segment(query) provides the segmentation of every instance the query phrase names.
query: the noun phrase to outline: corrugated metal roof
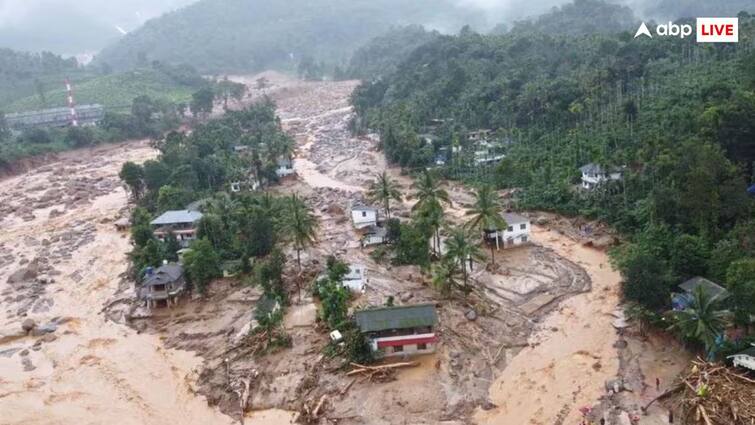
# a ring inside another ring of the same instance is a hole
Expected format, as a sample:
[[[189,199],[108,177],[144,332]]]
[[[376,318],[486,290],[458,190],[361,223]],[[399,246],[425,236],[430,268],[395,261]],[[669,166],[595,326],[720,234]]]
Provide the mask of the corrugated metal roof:
[[[152,225],[166,225],[173,224],[194,223],[202,218],[202,213],[198,211],[186,210],[175,210],[173,211],[167,211],[151,222]]]
[[[726,289],[715,283],[709,280],[699,276],[690,279],[686,281],[679,285],[680,288],[689,293],[693,293],[698,286],[702,286],[704,291],[710,296],[712,297],[727,293]]]
[[[430,326],[434,326],[437,322],[437,316],[434,305],[430,304],[420,304],[405,306],[380,308],[360,311],[355,312],[356,321],[362,332],[372,332],[393,329],[403,329]]]

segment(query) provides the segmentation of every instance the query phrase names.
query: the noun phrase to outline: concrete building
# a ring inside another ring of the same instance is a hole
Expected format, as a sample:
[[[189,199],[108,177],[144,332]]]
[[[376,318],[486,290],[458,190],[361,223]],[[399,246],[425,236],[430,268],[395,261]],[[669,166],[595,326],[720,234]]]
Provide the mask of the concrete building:
[[[395,307],[388,307],[357,311],[355,313],[355,318],[360,330],[368,339],[371,347],[378,357],[388,357],[434,353],[437,342],[437,337],[434,331],[437,321],[437,315],[433,304],[421,304]]]
[[[277,162],[276,174],[279,178],[283,178],[288,176],[294,174],[295,172],[293,165],[293,161],[289,158],[280,158]]]
[[[181,265],[174,263],[168,263],[155,270],[148,268],[140,289],[140,298],[146,301],[148,308],[163,307],[169,307],[176,304],[179,296],[185,291],[185,280],[183,274],[183,269]]]
[[[366,276],[366,267],[362,264],[351,264],[349,267],[349,271],[343,278],[343,286],[346,287],[355,293],[364,293],[366,288],[366,284],[368,280]]]
[[[493,229],[486,231],[486,239],[490,242],[495,243],[497,248],[507,248],[524,244],[530,242],[531,223],[529,219],[520,215],[512,213],[503,213],[502,215],[507,224],[507,228],[501,230],[497,229]]]
[[[172,211],[167,211],[151,222],[154,234],[159,240],[164,241],[170,233],[174,234],[183,248],[187,248],[191,241],[196,239],[197,224],[202,217],[202,212],[191,210],[174,210]]]
[[[370,226],[365,228],[365,232],[362,237],[361,242],[362,247],[366,247],[376,245],[380,245],[386,243],[387,239],[387,229],[384,227],[374,226]]]
[[[354,205],[351,209],[351,215],[353,224],[356,229],[363,229],[372,226],[378,226],[378,209],[371,207],[360,205]]]
[[[581,181],[581,187],[587,190],[591,190],[604,182],[621,180],[623,175],[623,169],[615,167],[610,170],[610,171],[597,164],[591,163],[579,168],[582,174]]]

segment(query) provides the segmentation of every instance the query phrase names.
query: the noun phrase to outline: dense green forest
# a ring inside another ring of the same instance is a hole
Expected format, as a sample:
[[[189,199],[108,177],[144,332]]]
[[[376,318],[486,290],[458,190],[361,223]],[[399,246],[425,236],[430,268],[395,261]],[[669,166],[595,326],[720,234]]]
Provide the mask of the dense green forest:
[[[367,0],[337,0],[321,1],[299,0],[276,2],[264,0],[202,0],[187,7],[152,20],[101,52],[95,59],[95,64],[107,64],[115,69],[128,69],[155,59],[171,63],[189,63],[204,72],[258,71],[272,68],[294,70],[303,59],[313,58],[318,63],[324,62],[330,67],[347,62],[352,52],[370,39],[383,33],[394,25],[426,24],[456,32],[465,23],[476,24],[483,20],[482,14],[474,9],[458,7],[450,0],[433,1]]]
[[[80,67],[75,58],[64,59],[60,56],[48,52],[38,53],[21,52],[5,48],[0,48],[0,111],[6,105],[20,98],[44,93],[53,88],[62,87],[66,78],[76,82],[92,77],[93,73]]]
[[[440,36],[415,49],[389,76],[362,84],[351,99],[358,115],[353,125],[357,131],[378,131],[387,159],[410,169],[423,169],[442,157],[440,172],[449,177],[506,188],[521,188],[514,202],[518,208],[548,210],[600,219],[614,225],[628,240],[613,255],[626,280],[625,295],[652,317],[670,308],[670,292],[683,280],[700,274],[728,287],[734,295],[728,302],[740,325],[748,323],[748,315],[755,315],[755,280],[746,271],[755,269],[755,201],[746,191],[754,178],[755,144],[755,53],[753,49],[753,20],[747,13],[740,14],[740,43],[733,45],[704,45],[673,38],[633,39],[633,33],[593,34],[589,22],[605,15],[615,16],[618,7],[591,1],[579,1],[529,23],[527,34],[481,35],[465,29],[457,36]],[[578,190],[579,167],[591,162],[624,169],[624,178],[589,191]],[[495,165],[480,167],[472,153],[481,148],[468,135],[476,129],[492,129],[489,142],[506,157]],[[587,26],[583,32],[570,27],[559,34],[557,29],[576,16]]]
[[[422,26],[407,26],[392,29],[385,34],[374,38],[358,49],[353,54],[346,69],[340,77],[352,79],[377,79],[394,73],[398,65],[406,59],[418,47],[441,35],[437,31],[426,31]]]

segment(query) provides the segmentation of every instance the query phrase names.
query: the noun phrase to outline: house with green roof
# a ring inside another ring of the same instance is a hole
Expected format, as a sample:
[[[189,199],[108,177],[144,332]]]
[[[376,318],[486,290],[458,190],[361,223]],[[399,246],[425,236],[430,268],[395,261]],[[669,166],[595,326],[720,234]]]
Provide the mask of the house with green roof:
[[[368,309],[355,312],[355,319],[360,330],[367,338],[373,351],[380,357],[423,354],[434,353],[437,339],[434,329],[438,321],[435,305],[430,304],[413,305]]]

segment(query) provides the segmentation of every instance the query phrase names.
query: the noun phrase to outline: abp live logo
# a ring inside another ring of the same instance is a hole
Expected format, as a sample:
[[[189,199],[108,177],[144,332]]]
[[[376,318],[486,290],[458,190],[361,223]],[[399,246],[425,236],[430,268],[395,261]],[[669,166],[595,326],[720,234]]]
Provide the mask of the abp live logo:
[[[738,42],[738,18],[697,18],[696,31],[697,43],[723,43]],[[692,26],[687,24],[677,24],[670,22],[667,24],[660,24],[655,29],[656,36],[673,36],[683,38],[691,35],[693,30]],[[643,22],[635,35],[635,38],[643,35],[653,39],[653,35],[647,25]]]
[[[738,42],[738,18],[697,18],[697,42],[701,43],[703,42],[710,43],[721,42],[725,43],[732,42]]]

